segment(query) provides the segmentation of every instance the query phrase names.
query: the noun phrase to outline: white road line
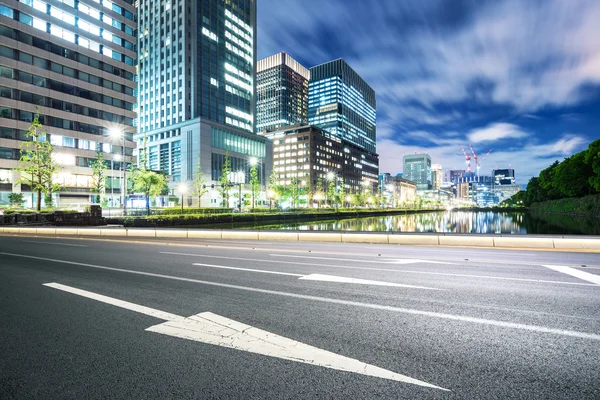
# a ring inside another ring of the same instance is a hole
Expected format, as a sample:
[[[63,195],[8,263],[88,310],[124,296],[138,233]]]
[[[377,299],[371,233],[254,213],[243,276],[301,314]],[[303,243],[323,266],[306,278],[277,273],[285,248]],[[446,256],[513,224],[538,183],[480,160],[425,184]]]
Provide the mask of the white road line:
[[[186,253],[166,252],[160,252],[160,254],[210,258],[259,262],[296,265],[325,267],[341,269],[349,269],[373,271],[379,271],[426,275],[441,276],[463,277],[472,278],[498,280],[517,281],[539,283],[560,284],[564,285],[587,286],[598,286],[591,283],[572,282],[548,280],[520,278],[502,277],[480,275],[464,274],[446,273],[422,271],[398,269],[378,268],[348,266],[313,263],[306,263],[291,261],[285,261],[261,259],[232,257]]]
[[[532,325],[493,320],[427,311],[375,304],[366,303],[287,292],[283,292],[272,290],[206,281],[189,278],[179,277],[132,270],[123,269],[40,257],[12,253],[0,252],[0,255],[10,256],[86,267],[91,268],[131,274],[200,284],[204,285],[286,297],[340,305],[344,305],[392,312],[404,314],[424,316],[434,318],[479,324],[542,333],[600,341],[600,334],[597,334]]]
[[[307,275],[274,271],[243,268],[195,263],[194,266],[203,266],[205,267],[222,269],[261,273],[299,277],[300,280],[319,281],[327,282],[346,283],[381,286],[411,288],[429,290],[445,290],[420,286],[385,282],[352,278],[318,274],[311,274]]]
[[[79,247],[89,247],[86,245],[72,244],[58,243],[54,242],[34,241],[24,241],[22,242],[29,243],[45,244],[52,245],[62,246]]]
[[[299,258],[312,259],[331,260],[342,261],[371,263],[380,264],[391,264],[396,263],[400,264],[405,263],[418,263],[420,262],[425,263],[440,264],[457,265],[454,263],[428,260],[418,259],[393,259],[387,258],[386,261],[380,260],[382,261],[363,260],[344,258],[321,257],[307,256],[286,255],[282,254],[269,254],[270,256],[277,257]]]
[[[398,287],[419,289],[430,290],[439,290],[441,291],[445,289],[440,289],[427,287],[403,284],[393,283],[378,281],[336,276],[320,274],[310,274],[299,278],[300,280],[319,281],[327,282],[344,283],[356,284],[369,285],[379,286]]]
[[[78,289],[56,283],[49,283],[43,285],[67,292],[168,321],[148,328],[147,331],[189,340],[281,359],[304,363],[321,367],[406,383],[434,389],[449,390],[431,384],[372,365],[315,347],[208,312],[201,313],[187,318],[101,295],[96,293]]]
[[[559,272],[581,279],[586,281],[591,282],[596,285],[600,285],[600,275],[593,274],[566,266],[552,265],[542,265],[545,267],[553,270]]]
[[[94,300],[132,311],[168,321],[174,321],[183,320],[184,318],[177,315],[157,310],[143,306],[121,300],[105,296],[91,292],[79,289],[56,283],[46,283],[45,286],[60,290],[66,292],[74,294]]]
[[[265,270],[251,269],[235,267],[223,266],[206,264],[194,263],[193,266],[201,266],[221,269],[236,270],[249,272],[253,272],[269,274],[282,275],[298,277],[302,277],[305,275],[300,274],[280,272],[274,271]]]

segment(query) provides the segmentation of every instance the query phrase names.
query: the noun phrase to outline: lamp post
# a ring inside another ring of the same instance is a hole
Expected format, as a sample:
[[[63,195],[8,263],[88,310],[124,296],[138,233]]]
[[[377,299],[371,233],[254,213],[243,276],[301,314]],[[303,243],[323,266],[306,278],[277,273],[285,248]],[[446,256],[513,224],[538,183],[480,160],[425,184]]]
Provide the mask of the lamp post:
[[[127,215],[127,204],[126,202],[127,196],[126,167],[125,162],[125,134],[123,130],[119,128],[113,128],[109,131],[109,135],[114,141],[122,140],[122,151],[121,155],[122,159],[121,158],[122,166],[122,195],[123,215]]]
[[[249,162],[249,164],[253,167],[261,168],[260,167],[259,158],[252,156],[254,157],[250,157]],[[259,179],[259,197],[262,190],[262,177],[259,169],[258,177]],[[255,206],[254,189],[252,186],[252,182],[251,181],[252,202],[252,208],[253,210]]]
[[[111,203],[114,208],[114,161],[121,162],[121,157],[118,153],[117,155],[114,155],[112,160],[111,161]]]
[[[184,210],[184,195],[188,192],[188,188],[186,184],[184,183],[182,183],[178,185],[178,191],[180,192],[181,196],[181,212],[183,216]]]
[[[327,206],[329,201],[328,197],[329,193],[329,186],[330,182],[334,180],[336,176],[337,175],[333,172],[331,171],[326,174],[326,181],[327,183],[325,189],[325,198]]]

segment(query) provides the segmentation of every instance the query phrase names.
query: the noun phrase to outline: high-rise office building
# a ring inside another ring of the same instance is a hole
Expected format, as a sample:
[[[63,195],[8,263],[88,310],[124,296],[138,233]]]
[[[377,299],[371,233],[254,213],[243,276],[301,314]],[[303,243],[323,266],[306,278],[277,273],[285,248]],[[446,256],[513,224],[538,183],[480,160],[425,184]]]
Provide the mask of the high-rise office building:
[[[440,190],[442,187],[443,178],[443,174],[442,165],[438,163],[437,164],[433,164],[431,165],[432,177],[432,182],[433,190]]]
[[[458,180],[466,175],[466,171],[464,170],[451,170],[453,169],[446,171],[446,181],[455,184],[457,184]]]
[[[257,65],[256,118],[256,132],[271,131],[288,126],[308,124],[308,84],[310,76],[309,70],[285,53],[280,53],[258,61]]]
[[[308,111],[309,115],[309,124],[318,126],[327,131],[372,153],[376,153],[376,101],[375,92],[343,59],[339,59],[310,68],[309,97]]]
[[[27,139],[26,132],[37,113],[49,141],[55,146],[54,155],[62,167],[55,180],[64,188],[54,195],[53,202],[61,206],[85,205],[91,201],[92,177],[91,165],[100,151],[109,164],[106,192],[109,205],[121,205],[121,168],[130,163],[134,148],[133,135],[135,131],[135,78],[137,26],[133,0],[70,0],[52,1],[30,0],[0,0],[0,90],[1,94],[0,115],[0,204],[6,204],[9,192],[24,193],[28,207],[38,201],[28,185],[18,184],[19,174],[13,170],[18,166],[20,144]],[[109,132],[115,133],[111,139]]]
[[[217,181],[221,175],[226,157],[230,160],[232,170],[247,173],[238,175],[249,181],[250,159],[258,159],[261,184],[271,171],[270,144],[266,139],[255,134],[256,9],[256,0],[209,0],[197,1],[185,0],[173,1],[139,0],[139,118],[137,140],[140,151],[145,153],[149,168],[171,175],[172,187],[194,180],[198,164],[209,180]],[[202,199],[202,205],[221,204],[216,189]]]
[[[363,190],[366,184],[378,183],[378,160],[377,155],[371,153],[320,128],[312,126],[286,127],[270,132],[260,133],[273,141],[273,168],[280,184],[289,185],[295,177],[301,186],[310,185],[314,188],[319,178],[327,181],[332,173],[337,181],[343,180],[347,193],[354,193]],[[372,184],[372,190],[377,189]]]
[[[432,189],[432,183],[431,160],[430,156],[427,154],[412,154],[403,156],[403,178],[416,183],[418,190],[428,190]]]

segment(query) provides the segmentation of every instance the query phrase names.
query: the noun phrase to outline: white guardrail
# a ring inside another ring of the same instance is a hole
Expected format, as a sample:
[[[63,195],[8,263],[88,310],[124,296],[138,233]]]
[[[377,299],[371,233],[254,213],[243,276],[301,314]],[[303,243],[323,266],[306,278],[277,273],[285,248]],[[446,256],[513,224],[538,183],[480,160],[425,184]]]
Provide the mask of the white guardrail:
[[[501,248],[578,250],[583,249],[600,250],[600,237],[524,236],[442,234],[378,233],[326,232],[304,231],[256,231],[234,230],[164,229],[124,228],[105,227],[101,228],[6,227],[0,227],[0,233],[15,234],[36,234],[34,235],[111,237],[156,238],[252,240],[267,241],[350,243],[441,246],[496,247]]]

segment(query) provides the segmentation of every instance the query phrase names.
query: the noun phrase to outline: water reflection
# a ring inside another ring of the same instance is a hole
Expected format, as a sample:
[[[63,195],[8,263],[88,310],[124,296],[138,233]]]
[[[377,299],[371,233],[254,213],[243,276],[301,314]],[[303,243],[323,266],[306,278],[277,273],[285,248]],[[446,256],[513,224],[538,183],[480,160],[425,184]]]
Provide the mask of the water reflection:
[[[504,213],[492,212],[466,212],[454,211],[452,212],[441,212],[348,219],[336,221],[292,222],[265,225],[259,224],[243,227],[250,229],[273,229],[315,231],[353,231],[376,232],[426,232],[449,233],[540,234],[584,234],[593,235],[600,234],[600,220],[595,221],[588,218],[577,218],[570,216],[553,216],[533,215],[528,213],[508,212]]]

